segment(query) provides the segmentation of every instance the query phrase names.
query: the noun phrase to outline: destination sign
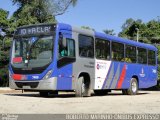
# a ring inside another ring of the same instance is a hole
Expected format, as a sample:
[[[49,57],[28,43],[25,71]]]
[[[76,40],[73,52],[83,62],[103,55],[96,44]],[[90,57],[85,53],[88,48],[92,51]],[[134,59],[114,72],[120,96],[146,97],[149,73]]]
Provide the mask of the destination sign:
[[[18,28],[17,31],[14,33],[17,35],[28,35],[43,34],[53,32],[55,29],[55,25],[36,25],[38,26],[33,26]]]

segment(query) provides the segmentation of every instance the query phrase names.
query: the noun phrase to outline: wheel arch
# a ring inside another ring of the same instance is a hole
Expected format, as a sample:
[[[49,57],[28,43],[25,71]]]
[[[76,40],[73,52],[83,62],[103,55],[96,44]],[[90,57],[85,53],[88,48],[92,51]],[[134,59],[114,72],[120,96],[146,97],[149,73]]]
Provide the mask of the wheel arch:
[[[85,72],[82,72],[78,75],[78,79],[80,77],[84,77],[84,83],[88,83],[89,87],[88,85],[89,88],[91,84],[91,78],[89,73]]]

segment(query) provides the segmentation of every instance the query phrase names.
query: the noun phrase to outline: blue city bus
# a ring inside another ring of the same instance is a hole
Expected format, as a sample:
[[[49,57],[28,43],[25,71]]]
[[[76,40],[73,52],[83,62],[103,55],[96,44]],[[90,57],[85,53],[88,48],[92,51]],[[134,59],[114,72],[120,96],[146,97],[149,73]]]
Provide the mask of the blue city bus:
[[[92,91],[98,95],[102,95],[106,94],[112,90],[122,90],[123,94],[135,95],[138,93],[138,89],[144,88],[148,88],[157,84],[157,48],[152,45],[146,44],[109,35],[85,29],[74,27],[70,25],[61,23],[55,24],[43,24],[24,26],[17,28],[14,34],[12,47],[11,51],[9,69],[9,84],[10,88],[18,90],[33,91],[39,91],[41,96],[46,96],[50,94],[56,94],[60,91],[75,91],[76,97],[91,96]]]

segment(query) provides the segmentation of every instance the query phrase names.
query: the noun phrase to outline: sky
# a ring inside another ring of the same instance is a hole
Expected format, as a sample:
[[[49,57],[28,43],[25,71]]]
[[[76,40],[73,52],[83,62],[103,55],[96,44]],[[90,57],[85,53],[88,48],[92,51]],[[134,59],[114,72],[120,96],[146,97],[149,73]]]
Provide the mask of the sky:
[[[158,16],[160,16],[160,0],[78,0],[78,4],[74,7],[70,6],[68,10],[62,15],[56,17],[57,21],[59,22],[71,24],[71,25],[79,27],[84,26],[88,26],[95,29],[97,31],[101,32],[106,29],[113,29],[117,35],[121,31],[121,27],[124,22],[129,18],[138,19],[142,19],[143,22],[147,22],[153,19],[154,19],[158,20]],[[18,5],[13,5],[11,1],[13,0],[0,0],[0,8],[10,11],[10,16],[12,15],[15,10],[16,12],[17,6]]]

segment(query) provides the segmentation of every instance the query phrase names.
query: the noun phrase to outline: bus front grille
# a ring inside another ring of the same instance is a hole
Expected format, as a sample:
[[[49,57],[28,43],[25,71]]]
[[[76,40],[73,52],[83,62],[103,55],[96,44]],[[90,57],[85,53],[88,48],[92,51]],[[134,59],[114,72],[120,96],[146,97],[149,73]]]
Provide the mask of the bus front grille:
[[[16,87],[23,88],[23,86],[31,86],[29,87],[34,88],[38,87],[39,82],[16,82],[14,83],[18,86]]]

